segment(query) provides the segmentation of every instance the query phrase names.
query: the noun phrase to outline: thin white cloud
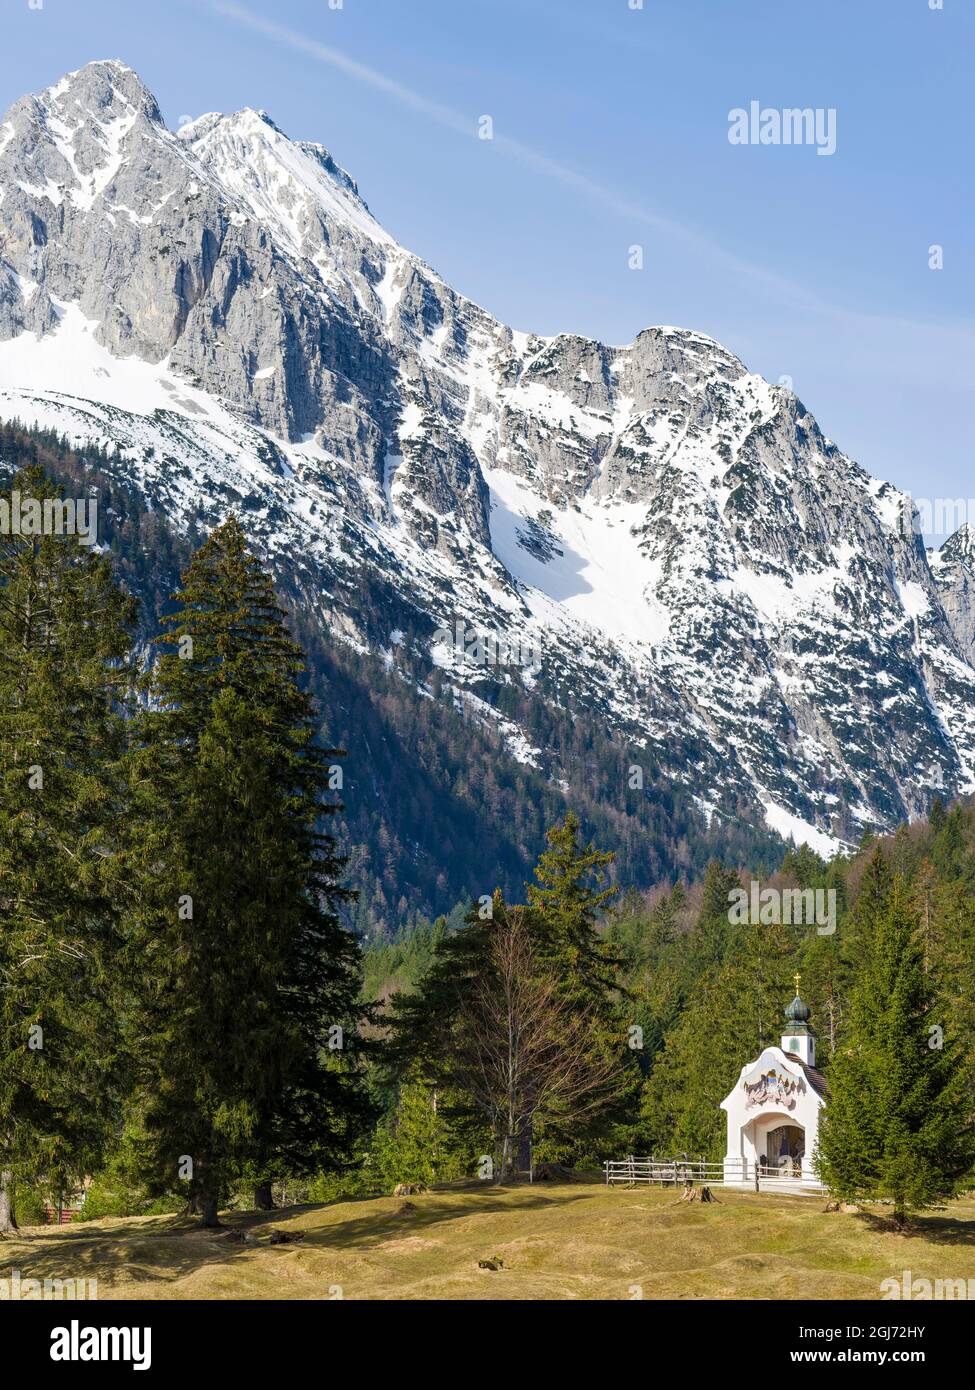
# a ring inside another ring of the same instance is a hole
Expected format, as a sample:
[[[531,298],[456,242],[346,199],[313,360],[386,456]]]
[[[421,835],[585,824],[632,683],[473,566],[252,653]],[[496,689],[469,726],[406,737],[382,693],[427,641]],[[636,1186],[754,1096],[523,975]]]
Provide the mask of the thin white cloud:
[[[905,334],[916,350],[919,343],[943,352],[946,337],[971,356],[975,343],[971,324],[963,320],[948,325],[856,311],[829,302],[795,282],[724,248],[709,236],[631,200],[611,188],[511,136],[496,132],[493,141],[483,142],[620,217],[673,238],[738,277],[744,277],[790,311],[831,318],[836,332],[859,335],[862,343],[883,356],[882,344],[892,335]],[[322,62],[464,137],[477,139],[477,118],[432,99],[334,47],[257,14],[231,0],[203,0],[210,10],[271,40]]]
[[[211,10],[281,44],[302,52],[341,71],[347,76],[371,86],[398,101],[460,134],[470,135],[472,122],[462,114],[432,100],[376,70],[351,58],[336,47],[327,45],[227,0],[204,0]]]
[[[526,166],[558,182],[618,216],[674,237],[724,263],[729,269],[763,284],[765,288],[794,307],[816,307],[804,290],[773,273],[726,250],[706,236],[678,222],[635,203],[610,188],[513,137],[496,132],[491,145]],[[257,14],[231,0],[205,0],[210,10],[274,41],[327,64],[467,138],[477,138],[477,118],[433,100],[372,67],[351,58],[341,50]]]

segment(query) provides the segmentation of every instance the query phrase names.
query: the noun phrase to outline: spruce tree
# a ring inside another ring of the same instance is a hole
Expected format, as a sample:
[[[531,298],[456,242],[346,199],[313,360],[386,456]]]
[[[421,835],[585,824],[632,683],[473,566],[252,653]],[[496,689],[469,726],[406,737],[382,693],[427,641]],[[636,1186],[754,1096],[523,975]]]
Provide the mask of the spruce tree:
[[[145,886],[136,936],[143,954],[141,1041],[145,1167],[154,1190],[183,1190],[209,1225],[234,1182],[246,1176],[255,1184],[258,1205],[267,1206],[273,1177],[313,1173],[350,1159],[369,1110],[357,1071],[360,972],[357,943],[339,919],[341,858],[321,823],[338,809],[330,788],[336,752],[320,746],[313,704],[301,686],[302,654],[287,632],[270,580],[247,547],[240,524],[232,517],[201,547],[184,574],[151,683],[152,705],[144,720],[135,780],[139,802],[131,850],[136,875]]]
[[[464,1177],[470,1177],[475,1171],[476,1157],[484,1150],[484,1138],[478,1146],[448,1118],[451,1112],[450,1100],[437,1088],[423,1083],[413,1073],[400,1086],[397,1101],[378,1127],[370,1153],[370,1163],[387,1193],[400,1183],[420,1185],[426,1187]]]
[[[119,1108],[123,1058],[118,1029],[121,888],[115,868],[126,813],[123,776],[125,725],[121,710],[130,680],[125,666],[135,605],[115,585],[108,562],[72,534],[16,534],[9,529],[0,536],[0,1231],[15,1224],[10,1197],[12,1180],[40,1180],[54,1193],[67,1192],[96,1163]],[[9,509],[12,491],[41,505],[60,496],[38,468],[29,468],[17,475],[1,499]]]
[[[893,1201],[895,1221],[902,1226],[909,1213],[953,1194],[971,1183],[975,1153],[970,1086],[964,1055],[947,1026],[950,1011],[938,999],[931,976],[924,969],[923,946],[905,886],[898,877],[882,898],[873,885],[868,951],[852,997],[850,1028],[829,1069],[830,1097],[820,1130],[818,1157],[820,1173],[829,1187],[843,1197],[882,1197]]]
[[[396,992],[392,997],[387,1021],[388,1033],[384,1050],[384,1061],[390,1072],[401,1081],[410,1076],[426,1085],[443,1087],[446,1083],[446,1053],[451,1030],[470,990],[490,967],[490,925],[494,915],[501,916],[505,910],[503,895],[497,889],[488,903],[472,902],[459,930],[440,936],[434,943],[431,961],[413,990]],[[475,1111],[464,1106],[460,1097],[462,1107],[471,1119]]]
[[[629,973],[633,980],[632,990],[635,1003],[634,1019],[642,1029],[642,1048],[637,1056],[644,1074],[650,1070],[669,1032],[675,1027],[685,1004],[683,957],[686,943],[679,930],[680,917],[686,908],[686,894],[682,884],[678,882],[671,891],[660,898],[651,911],[649,918],[641,921],[635,965]]]
[[[729,1016],[727,994],[712,977],[705,977],[688,1007],[667,1036],[641,1096],[641,1136],[646,1150],[660,1157],[703,1154],[717,1160],[724,1152],[725,1133],[724,1116],[719,1107],[720,1100],[728,1093],[754,1044],[736,1032],[734,1015]]]
[[[724,964],[732,934],[729,918],[732,891],[740,888],[739,877],[735,871],[727,869],[717,861],[713,860],[708,865],[704,877],[702,902],[698,917],[688,943],[686,957],[687,981],[689,988],[707,973],[716,974]]]
[[[589,1017],[592,1057],[616,1058],[624,1081],[618,1089],[607,1091],[604,1104],[593,1106],[585,1122],[576,1117],[563,1124],[557,1111],[540,1114],[537,1134],[525,1131],[520,1163],[527,1166],[533,1144],[540,1141],[540,1153],[554,1159],[593,1158],[595,1141],[608,1127],[635,1118],[639,1091],[639,1049],[630,1048],[631,1027],[637,1024],[638,1004],[630,999],[623,986],[624,957],[613,950],[600,929],[601,912],[618,891],[606,882],[615,855],[583,842],[579,818],[570,810],[564,820],[546,833],[547,846],[535,867],[535,883],[527,884],[527,920],[538,957],[558,981],[561,999]]]
[[[864,856],[864,867],[856,888],[855,900],[840,939],[841,966],[851,989],[854,980],[858,977],[870,955],[877,923],[888,900],[892,883],[892,873],[880,845],[873,848],[868,857]]]
[[[622,958],[614,954],[596,930],[599,911],[615,896],[617,890],[613,886],[601,887],[616,855],[582,844],[579,818],[570,810],[563,822],[546,832],[548,848],[542,852],[534,871],[537,883],[527,885],[528,904],[532,911],[533,933],[540,957],[553,965],[559,974],[565,994],[580,1004],[605,1003],[608,991],[618,986]]]
[[[734,1022],[732,1026],[733,1036],[741,1038],[746,1054],[739,1062],[739,1066],[764,1046],[778,1042],[781,1035],[783,1010],[792,993],[792,978],[796,964],[797,935],[806,929],[758,922],[737,928],[727,963],[719,977],[719,987],[726,1001],[726,1007]]]

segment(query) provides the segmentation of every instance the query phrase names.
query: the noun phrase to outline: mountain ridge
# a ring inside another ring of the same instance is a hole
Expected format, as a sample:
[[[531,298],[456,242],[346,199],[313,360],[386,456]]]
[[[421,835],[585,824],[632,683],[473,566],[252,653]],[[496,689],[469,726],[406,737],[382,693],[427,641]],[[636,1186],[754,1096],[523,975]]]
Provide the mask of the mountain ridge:
[[[601,723],[620,748],[620,807],[663,776],[696,797],[702,817],[735,817],[828,850],[923,812],[935,796],[975,789],[975,678],[969,549],[926,557],[908,497],[843,455],[791,390],[766,383],[719,343],[691,330],[652,326],[621,347],[566,333],[546,337],[513,330],[458,293],[378,225],[350,176],[322,145],[288,139],[265,112],[209,113],[174,133],[165,128],[155,99],[124,63],[91,64],[10,108],[0,128],[0,414],[120,451],[118,474],[183,530],[238,508],[276,572],[338,640],[382,658],[423,698],[444,698],[500,731],[512,755],[542,770],[555,786],[578,775],[504,714],[505,705],[529,700]],[[456,626],[543,646],[541,670],[492,666],[433,636]],[[355,597],[369,576],[389,595],[390,619],[362,615]]]

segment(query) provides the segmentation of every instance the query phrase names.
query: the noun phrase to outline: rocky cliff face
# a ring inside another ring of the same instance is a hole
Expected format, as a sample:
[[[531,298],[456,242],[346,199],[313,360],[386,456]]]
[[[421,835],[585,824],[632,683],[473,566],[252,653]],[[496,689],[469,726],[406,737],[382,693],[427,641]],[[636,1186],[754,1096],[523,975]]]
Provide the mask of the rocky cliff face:
[[[966,662],[975,665],[975,533],[969,523],[964,523],[938,550],[928,551],[928,560],[939,594],[942,606]]]
[[[621,743],[621,800],[634,794],[632,767],[662,771],[698,796],[703,813],[739,816],[823,846],[924,811],[933,795],[975,786],[975,616],[971,541],[959,535],[930,561],[912,527],[910,500],[845,457],[792,392],[768,384],[710,338],[672,327],[649,328],[627,347],[515,332],[457,293],[377,225],[350,177],[322,146],[289,140],[262,111],[205,116],[175,133],[166,129],[154,98],[127,67],[94,63],[10,109],[0,130],[0,413],[119,448],[118,471],[182,527],[216,521],[235,506],[286,585],[343,640],[380,652],[425,694],[435,666],[480,719],[497,721],[513,754],[562,779],[557,750],[533,747],[500,711],[512,688],[600,721]],[[541,663],[496,662],[464,636],[445,646],[433,630],[462,624],[468,639],[491,633],[543,652]],[[385,616],[360,601],[377,584],[387,597]]]

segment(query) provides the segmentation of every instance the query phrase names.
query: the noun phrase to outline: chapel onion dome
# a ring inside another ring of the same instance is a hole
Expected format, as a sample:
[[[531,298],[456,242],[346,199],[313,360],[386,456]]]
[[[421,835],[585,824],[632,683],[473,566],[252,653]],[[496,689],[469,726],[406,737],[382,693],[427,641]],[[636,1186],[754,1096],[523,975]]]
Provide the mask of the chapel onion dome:
[[[810,1010],[797,993],[795,997],[785,1009],[785,1017],[789,1024],[806,1024],[810,1016]]]

